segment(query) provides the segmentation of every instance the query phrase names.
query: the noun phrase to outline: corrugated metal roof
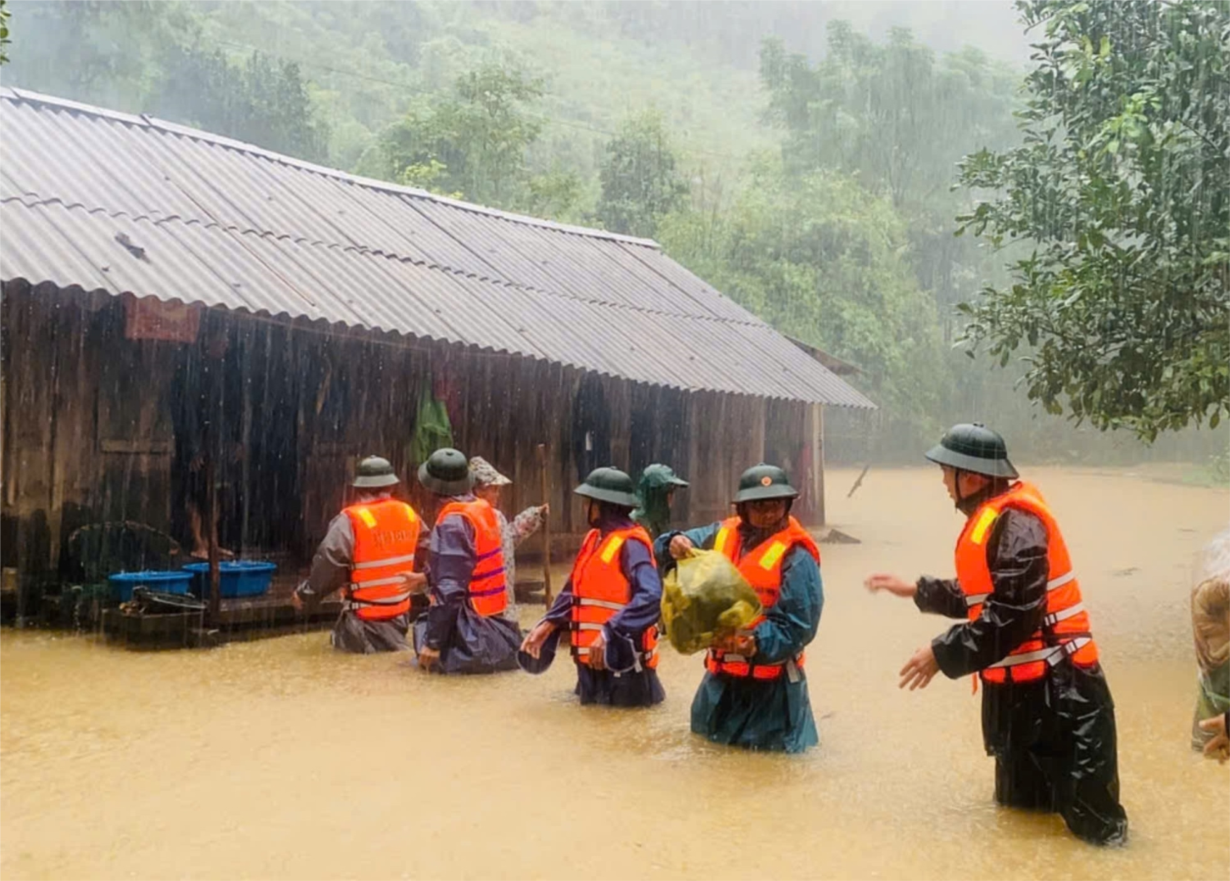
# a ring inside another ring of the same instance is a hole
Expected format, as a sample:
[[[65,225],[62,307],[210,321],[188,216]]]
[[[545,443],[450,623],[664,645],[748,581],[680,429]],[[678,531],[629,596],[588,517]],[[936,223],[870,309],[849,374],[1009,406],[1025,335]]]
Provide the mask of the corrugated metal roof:
[[[334,323],[516,354],[651,384],[866,408],[874,405],[776,331],[676,263],[650,241],[521,217],[315,166],[235,141],[142,116],[117,113],[18,90],[0,88],[0,265],[2,279],[42,283]],[[124,237],[146,252],[139,260],[119,240]]]

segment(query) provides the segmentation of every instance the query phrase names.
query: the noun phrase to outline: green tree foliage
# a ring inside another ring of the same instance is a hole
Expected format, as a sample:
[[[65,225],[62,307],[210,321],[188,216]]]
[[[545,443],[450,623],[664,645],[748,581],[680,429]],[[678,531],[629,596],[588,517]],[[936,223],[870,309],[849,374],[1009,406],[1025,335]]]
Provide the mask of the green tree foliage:
[[[1026,84],[1028,100],[1021,117],[1024,145],[1006,152],[980,151],[962,163],[962,180],[967,186],[996,194],[962,217],[963,227],[999,246],[1012,241],[1030,242],[1031,252],[1012,263],[1012,284],[988,289],[969,307],[968,338],[1005,364],[1020,347],[1028,346],[1027,393],[1055,414],[1063,410],[1102,429],[1127,426],[1149,441],[1162,431],[1208,420],[1215,427],[1230,406],[1230,7],[1211,0],[1179,0],[1175,3],[1033,0],[1019,4],[1027,26],[1044,28]]]
[[[328,162],[329,127],[316,119],[306,85],[296,64],[289,62],[276,62],[259,53],[251,54],[242,66],[233,66],[222,52],[172,46],[165,53],[162,76],[151,104],[156,114],[170,116],[207,130],[312,161]]]
[[[20,4],[24,51],[13,58],[5,77],[8,82],[79,100],[115,107],[136,109],[131,103],[142,92],[152,48],[168,37],[169,29],[184,19],[178,7],[144,0],[116,3],[101,0],[48,0]]]
[[[605,228],[614,232],[653,238],[660,218],[680,206],[689,190],[677,167],[677,159],[666,134],[662,115],[653,109],[627,119],[616,136],[606,145],[599,173],[601,192],[595,216]]]
[[[887,41],[879,45],[841,20],[829,23],[826,57],[813,67],[803,55],[786,53],[781,40],[766,40],[761,53],[761,79],[769,97],[766,118],[784,131],[783,155],[789,170],[802,175],[818,168],[836,168],[851,174],[872,193],[886,195],[908,222],[912,261],[922,287],[934,293],[946,319],[954,306],[972,294],[990,266],[974,243],[953,239],[952,219],[965,205],[963,194],[953,194],[957,162],[975,146],[1005,149],[1018,141],[1011,113],[1020,76],[972,47],[938,58],[906,30],[894,27]],[[952,326],[946,322],[946,336],[952,337]]]
[[[0,0],[0,64],[4,64],[8,62],[7,48],[10,44],[8,21],[11,15],[6,8],[5,0]]]
[[[386,178],[410,182],[417,168],[434,168],[431,182],[438,190],[462,193],[466,199],[497,207],[514,208],[528,200],[531,175],[526,164],[527,149],[538,138],[543,124],[528,111],[543,94],[544,82],[516,66],[490,62],[457,78],[452,94],[431,106],[418,106],[383,133],[379,144]]]
[[[658,236],[670,253],[745,307],[764,318],[780,330],[859,365],[865,372],[866,385],[886,411],[892,443],[912,450],[939,431],[938,402],[947,374],[933,300],[919,289],[906,258],[907,230],[887,198],[870,196],[855,181],[835,171],[813,172],[801,177],[784,172],[779,163],[762,163],[735,203],[725,210],[680,212],[663,219]]]

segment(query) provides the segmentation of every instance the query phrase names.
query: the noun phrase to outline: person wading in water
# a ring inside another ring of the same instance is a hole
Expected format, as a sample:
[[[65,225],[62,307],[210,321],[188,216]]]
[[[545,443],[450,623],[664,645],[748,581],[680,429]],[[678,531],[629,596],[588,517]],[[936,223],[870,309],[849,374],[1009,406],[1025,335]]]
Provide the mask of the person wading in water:
[[[921,578],[912,583],[888,574],[873,574],[865,581],[868,589],[913,599],[919,610],[964,620],[915,653],[902,670],[900,687],[925,688],[938,671],[953,679],[976,674],[983,684],[982,720],[985,748],[996,759],[995,798],[1000,805],[1060,812],[1073,834],[1097,845],[1125,843],[1128,817],[1120,803],[1114,708],[1068,549],[1052,512],[1035,486],[1019,481],[1001,436],[980,424],[963,424],[952,427],[925,457],[941,466],[945,488],[966,521],[955,549],[956,579]]]

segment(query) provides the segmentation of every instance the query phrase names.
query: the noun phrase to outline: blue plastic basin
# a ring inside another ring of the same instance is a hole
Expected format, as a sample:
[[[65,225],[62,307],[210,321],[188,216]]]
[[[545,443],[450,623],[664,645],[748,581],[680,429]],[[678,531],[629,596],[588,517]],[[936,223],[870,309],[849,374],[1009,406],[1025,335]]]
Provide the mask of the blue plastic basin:
[[[187,573],[179,570],[164,570],[160,571],[124,572],[110,575],[108,579],[113,599],[123,603],[131,599],[133,590],[136,586],[143,586],[155,591],[177,594],[188,594],[192,577],[191,573]]]
[[[219,563],[220,571],[219,593],[222,598],[257,596],[265,594],[269,589],[273,574],[277,568],[276,563],[253,561],[225,561]],[[184,568],[194,580],[194,591],[203,598],[208,596],[208,580],[209,564],[204,562],[184,565]]]

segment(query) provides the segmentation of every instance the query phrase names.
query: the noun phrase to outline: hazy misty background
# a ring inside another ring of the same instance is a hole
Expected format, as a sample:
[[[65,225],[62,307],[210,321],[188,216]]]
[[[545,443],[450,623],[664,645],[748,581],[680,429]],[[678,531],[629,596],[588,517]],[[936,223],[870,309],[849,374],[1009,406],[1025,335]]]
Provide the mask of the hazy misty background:
[[[950,422],[979,419],[1000,427],[1022,459],[1097,462],[1176,457],[1201,462],[1227,447],[1224,431],[1165,436],[1150,450],[1125,433],[1105,434],[1041,413],[1014,384],[1021,371],[955,350],[963,324],[954,307],[1004,279],[1007,256],[970,237],[954,238],[955,220],[976,195],[953,188],[958,161],[981,148],[1007,149],[1020,139],[1014,118],[1031,42],[1009,2],[318,2],[10,2],[12,39],[3,84],[189,124],[342,169],[510,210],[657,239],[672,256],[781,330],[859,366],[855,382],[882,406],[867,420],[829,419],[830,455],[841,461],[911,461]]]

